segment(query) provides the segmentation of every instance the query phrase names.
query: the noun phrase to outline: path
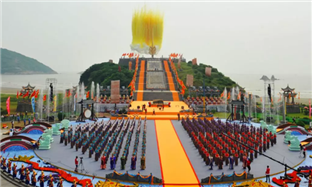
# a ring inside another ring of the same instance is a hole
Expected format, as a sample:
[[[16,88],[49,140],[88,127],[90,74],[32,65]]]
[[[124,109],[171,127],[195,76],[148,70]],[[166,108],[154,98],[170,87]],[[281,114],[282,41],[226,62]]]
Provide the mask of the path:
[[[171,71],[169,70],[169,66],[167,61],[165,59],[164,64],[165,70],[167,74],[167,77],[170,91],[172,91],[173,99],[173,101],[179,101],[179,97],[178,93],[177,93],[175,88],[173,79]]]
[[[165,184],[175,184],[179,187],[179,184],[190,184],[189,186],[195,186],[193,184],[197,184],[199,183],[198,179],[185,151],[175,130],[170,120],[155,120],[155,128],[159,151],[161,168],[162,172],[162,177]],[[176,185],[169,185],[174,186]],[[187,186],[189,185],[182,185]]]

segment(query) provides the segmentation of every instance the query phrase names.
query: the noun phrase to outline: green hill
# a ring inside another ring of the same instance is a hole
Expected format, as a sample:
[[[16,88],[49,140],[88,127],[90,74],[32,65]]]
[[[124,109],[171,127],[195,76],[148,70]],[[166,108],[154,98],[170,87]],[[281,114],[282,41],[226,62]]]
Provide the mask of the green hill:
[[[90,89],[91,82],[99,83],[102,86],[110,86],[112,80],[120,80],[120,86],[128,86],[132,79],[134,71],[129,71],[127,66],[121,66],[121,72],[118,71],[118,64],[104,62],[99,64],[94,64],[81,74],[80,83],[84,82],[84,85]],[[178,71],[179,78],[186,84],[186,77],[188,73],[194,75],[194,86],[198,87],[203,85],[202,77],[204,77],[205,67],[211,67],[203,64],[199,64],[198,66],[192,65],[191,61],[187,63],[182,61],[181,66],[181,70],[178,70],[176,62],[175,64]],[[211,77],[205,77],[205,86],[216,86],[222,90],[226,87],[228,90],[233,87],[240,86],[228,77],[225,76],[215,68],[212,67],[212,69]]]
[[[56,72],[49,67],[43,64],[35,59],[28,57],[16,52],[5,49],[1,49],[1,74],[54,74],[58,73]]]
[[[79,83],[80,82],[81,84],[83,82],[86,87],[87,85],[89,90],[90,88],[91,82],[94,81],[95,83],[99,83],[102,86],[110,86],[111,84],[111,80],[120,80],[120,86],[125,86],[127,87],[130,83],[133,77],[134,71],[129,71],[127,66],[121,66],[121,72],[118,71],[118,64],[111,63],[107,62],[104,62],[99,64],[95,64],[90,67],[81,74]]]
[[[196,65],[192,65],[191,61],[187,62],[181,62],[181,69],[178,69],[178,65],[179,64],[175,63],[176,69],[177,69],[179,78],[186,84],[186,80],[187,74],[189,74],[193,75],[193,85],[197,87],[199,86],[203,86],[203,78],[205,75],[205,86],[215,86],[219,88],[220,89],[224,89],[225,87],[229,89],[233,87],[239,86],[239,85],[228,77],[223,75],[224,74],[220,72],[215,68],[211,66],[202,64]],[[207,67],[211,67],[211,76],[206,78],[205,73],[205,68]]]

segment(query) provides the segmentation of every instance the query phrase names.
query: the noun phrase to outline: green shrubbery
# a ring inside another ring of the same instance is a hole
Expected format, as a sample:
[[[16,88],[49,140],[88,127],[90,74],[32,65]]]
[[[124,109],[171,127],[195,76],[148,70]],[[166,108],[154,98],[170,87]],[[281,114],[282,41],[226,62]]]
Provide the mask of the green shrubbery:
[[[62,121],[65,117],[65,113],[61,112],[60,113],[59,111],[58,116],[59,121]]]

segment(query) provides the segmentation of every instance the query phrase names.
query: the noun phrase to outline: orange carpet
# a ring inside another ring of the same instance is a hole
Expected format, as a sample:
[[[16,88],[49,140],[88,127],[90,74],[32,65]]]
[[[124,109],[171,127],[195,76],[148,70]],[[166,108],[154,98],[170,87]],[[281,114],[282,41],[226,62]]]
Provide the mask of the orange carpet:
[[[173,78],[171,73],[169,69],[169,66],[167,61],[164,61],[164,64],[165,70],[167,74],[167,78],[170,90],[170,91],[175,91],[173,92],[172,92],[173,100],[174,101],[179,101],[179,97],[178,92],[177,93],[174,85],[174,83]]]
[[[137,101],[143,101],[143,95],[144,85],[144,81],[145,65],[145,61],[143,60],[141,60],[141,66],[139,76],[139,80],[138,87],[137,91],[138,90],[141,92],[137,92]]]
[[[199,181],[193,168],[184,149],[176,132],[170,120],[155,120],[155,128],[158,147],[161,168],[162,176],[165,186],[171,187],[174,186],[184,186],[182,187],[189,186],[199,186]]]

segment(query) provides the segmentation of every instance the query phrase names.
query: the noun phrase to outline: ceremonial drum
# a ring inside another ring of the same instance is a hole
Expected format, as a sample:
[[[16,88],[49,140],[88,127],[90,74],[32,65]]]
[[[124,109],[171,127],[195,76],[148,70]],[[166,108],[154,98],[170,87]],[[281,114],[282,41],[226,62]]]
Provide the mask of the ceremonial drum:
[[[86,118],[90,118],[91,116],[91,111],[89,109],[85,109],[84,112],[85,119]]]

